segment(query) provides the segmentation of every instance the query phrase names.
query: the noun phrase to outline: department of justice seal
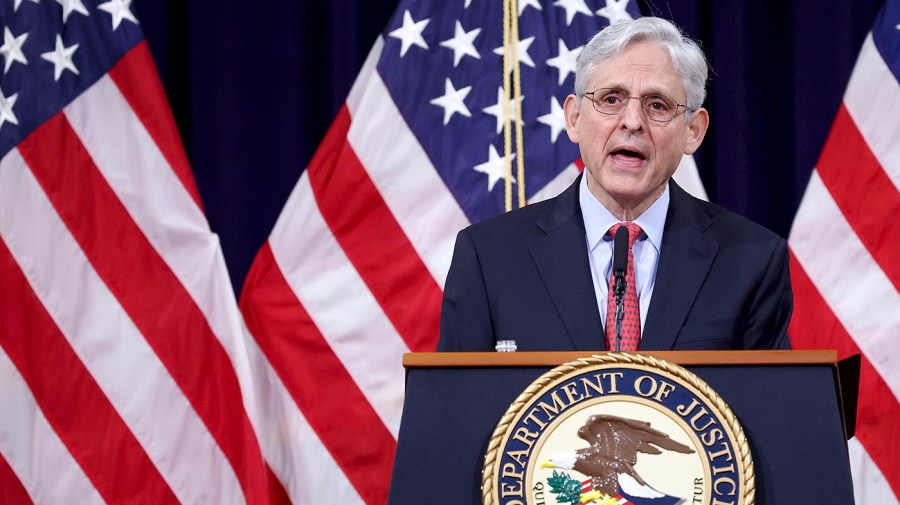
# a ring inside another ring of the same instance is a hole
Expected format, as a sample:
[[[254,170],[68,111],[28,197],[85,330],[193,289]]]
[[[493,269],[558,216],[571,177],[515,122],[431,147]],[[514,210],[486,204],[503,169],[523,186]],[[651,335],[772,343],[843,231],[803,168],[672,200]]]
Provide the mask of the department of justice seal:
[[[642,354],[609,353],[568,362],[542,375],[521,394],[502,417],[489,442],[483,470],[482,489],[484,505],[753,505],[755,490],[752,458],[743,430],[728,406],[705,382],[683,367]]]

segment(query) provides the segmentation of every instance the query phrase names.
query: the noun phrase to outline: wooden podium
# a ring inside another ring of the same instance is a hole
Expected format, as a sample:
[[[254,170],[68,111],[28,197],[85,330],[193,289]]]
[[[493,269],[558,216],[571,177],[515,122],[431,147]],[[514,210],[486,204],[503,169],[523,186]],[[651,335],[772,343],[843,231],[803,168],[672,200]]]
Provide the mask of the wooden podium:
[[[854,504],[846,442],[854,432],[859,370],[858,357],[838,362],[836,351],[670,351],[641,353],[682,365],[708,383],[726,402],[738,418],[749,441],[754,461],[757,505],[788,505],[821,503]],[[420,504],[475,505],[481,503],[481,472],[488,441],[502,415],[521,392],[539,376],[556,366],[592,354],[582,352],[546,353],[421,353],[404,355],[403,363],[407,370],[407,387],[388,503],[392,505]]]

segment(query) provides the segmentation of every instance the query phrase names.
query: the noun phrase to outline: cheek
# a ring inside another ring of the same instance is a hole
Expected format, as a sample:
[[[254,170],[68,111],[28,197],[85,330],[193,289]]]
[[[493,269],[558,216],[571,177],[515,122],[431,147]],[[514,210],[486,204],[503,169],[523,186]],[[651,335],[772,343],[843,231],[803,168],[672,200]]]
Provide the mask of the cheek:
[[[614,129],[612,122],[599,120],[587,121],[583,119],[578,132],[580,143],[587,146],[592,152],[602,152],[605,148]]]
[[[686,137],[679,135],[672,135],[661,138],[655,139],[654,140],[653,144],[654,148],[655,157],[659,158],[668,159],[678,157],[684,153],[686,142]]]
[[[592,165],[599,165],[604,160],[605,145],[596,138],[588,144],[583,144],[581,149],[582,157],[586,163],[590,161]]]

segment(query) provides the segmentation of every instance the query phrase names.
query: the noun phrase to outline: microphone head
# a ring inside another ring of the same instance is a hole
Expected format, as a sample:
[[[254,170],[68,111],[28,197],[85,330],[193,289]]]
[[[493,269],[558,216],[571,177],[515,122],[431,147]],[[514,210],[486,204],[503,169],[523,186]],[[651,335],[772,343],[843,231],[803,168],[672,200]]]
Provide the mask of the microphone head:
[[[616,276],[620,275],[624,276],[626,274],[628,254],[629,232],[626,226],[620,226],[617,230],[614,237],[613,266],[613,272]]]

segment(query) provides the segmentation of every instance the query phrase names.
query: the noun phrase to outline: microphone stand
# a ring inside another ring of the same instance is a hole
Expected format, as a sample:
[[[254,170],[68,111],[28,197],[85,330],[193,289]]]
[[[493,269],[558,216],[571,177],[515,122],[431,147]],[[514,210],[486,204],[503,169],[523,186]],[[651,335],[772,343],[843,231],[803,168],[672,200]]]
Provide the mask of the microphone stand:
[[[624,304],[625,286],[626,282],[624,273],[620,274],[616,273],[614,290],[616,299],[615,326],[616,338],[616,352],[621,352],[622,324],[624,317]]]
[[[614,237],[613,274],[615,279],[613,288],[615,297],[616,310],[615,317],[616,347],[615,352],[621,352],[622,324],[624,317],[624,298],[626,290],[626,277],[628,261],[629,237],[629,230],[624,226],[620,226],[617,230]]]

